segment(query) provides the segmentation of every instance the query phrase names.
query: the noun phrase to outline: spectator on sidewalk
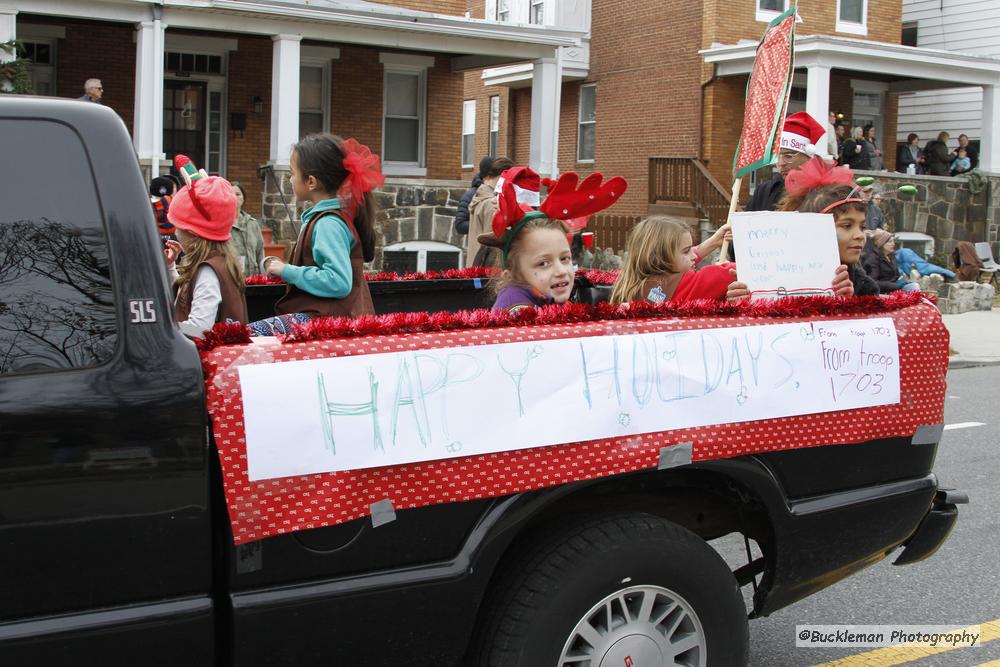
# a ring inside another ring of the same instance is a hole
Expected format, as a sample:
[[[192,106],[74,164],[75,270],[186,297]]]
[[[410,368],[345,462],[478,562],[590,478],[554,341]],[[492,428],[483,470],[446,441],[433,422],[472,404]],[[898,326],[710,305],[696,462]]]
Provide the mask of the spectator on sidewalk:
[[[968,157],[966,149],[959,147],[956,151],[956,158],[951,162],[950,172],[952,176],[957,176],[966,173],[972,169],[971,161]]]
[[[778,204],[785,195],[784,179],[790,171],[802,166],[818,151],[816,144],[821,142],[825,131],[822,125],[805,112],[798,112],[786,118],[782,131],[777,162],[777,171],[773,175],[771,180],[757,185],[751,199],[745,207],[745,211],[772,211],[777,209]]]
[[[846,140],[846,135],[847,127],[842,120],[838,120],[835,128],[837,148],[837,152],[834,154],[839,164],[844,150],[844,144]]]
[[[892,234],[882,229],[876,229],[869,237],[865,245],[862,255],[862,265],[865,271],[878,285],[880,294],[886,294],[898,290],[897,281],[899,277],[899,271],[894,252],[894,240]]]
[[[103,87],[100,79],[92,78],[87,80],[84,85],[85,94],[77,99],[81,101],[86,101],[96,103],[100,103],[103,95]]]
[[[914,173],[921,174],[924,170],[924,156],[919,144],[919,136],[915,133],[910,133],[907,137],[907,143],[900,146],[897,152],[896,170],[903,173],[908,173],[908,168],[910,164],[914,165]]]
[[[828,121],[826,125],[826,149],[828,154],[836,158],[840,153],[838,143],[837,128],[837,116],[834,111],[830,111],[828,115]]]
[[[972,243],[967,241],[961,241],[956,244],[951,255],[952,264],[956,267],[958,279],[961,281],[976,281],[983,266],[982,260],[980,260]]]
[[[480,234],[489,233],[492,229],[492,221],[497,205],[497,197],[494,189],[501,174],[515,165],[508,157],[499,157],[492,160],[485,171],[482,182],[469,205],[470,218],[466,260],[466,266],[493,266],[499,262],[500,248],[481,245],[477,239]]]
[[[979,157],[977,149],[970,144],[968,136],[965,134],[960,134],[958,140],[959,148],[965,149],[971,164],[970,169],[977,169],[979,162]]]
[[[471,182],[471,186],[462,196],[458,205],[454,221],[454,225],[456,232],[463,235],[468,233],[470,216],[469,209],[469,205],[478,189],[483,182],[484,177],[490,166],[494,158],[491,156],[486,156],[480,161],[479,170],[473,177]]]
[[[264,257],[264,241],[260,226],[257,220],[243,209],[246,199],[243,185],[234,180],[231,184],[238,206],[236,219],[231,230],[231,245],[243,268],[244,277],[261,273],[260,263]]]
[[[948,269],[932,264],[920,256],[913,249],[900,247],[895,254],[900,273],[909,276],[914,269],[920,276],[927,276],[936,274],[944,276],[947,279],[954,279],[957,275]]]
[[[868,158],[870,170],[881,171],[883,167],[882,152],[878,145],[875,133],[875,129],[873,125],[867,125],[864,129],[864,150]]]
[[[866,170],[870,168],[870,161],[864,147],[865,142],[864,137],[864,130],[860,127],[854,127],[851,132],[851,137],[844,142],[840,163],[849,167],[853,170]]]
[[[950,135],[944,131],[939,133],[937,139],[928,142],[924,149],[925,161],[925,166],[928,174],[936,176],[949,176],[951,163],[956,156],[954,152],[950,152],[947,146]]]
[[[869,185],[862,188],[862,197],[868,201],[868,207],[865,226],[866,230],[879,230],[884,229],[886,222],[884,214],[880,208],[882,196],[879,190],[873,185]]]

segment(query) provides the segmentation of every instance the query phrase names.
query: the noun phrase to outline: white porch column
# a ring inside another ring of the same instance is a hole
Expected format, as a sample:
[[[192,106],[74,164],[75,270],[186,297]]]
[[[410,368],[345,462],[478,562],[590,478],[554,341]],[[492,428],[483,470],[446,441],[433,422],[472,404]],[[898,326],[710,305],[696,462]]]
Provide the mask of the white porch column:
[[[6,8],[0,8],[0,43],[5,43],[10,42],[16,39],[16,20],[17,10]],[[12,51],[0,50],[0,63],[6,62],[16,58],[16,51]],[[5,81],[2,85],[2,90],[12,90],[11,84]]]
[[[529,159],[529,166],[541,175],[556,178],[558,174],[558,158],[562,76],[561,58],[557,49],[555,56],[535,60],[533,67]]]
[[[270,153],[270,165],[288,168],[292,146],[299,140],[300,47],[301,35],[280,34],[273,37],[271,113]]]
[[[830,78],[831,68],[817,64],[811,64],[807,66],[806,112],[822,125],[826,127],[828,123],[828,116],[830,109]],[[824,136],[817,146],[820,154],[827,154],[827,142],[829,137]]]
[[[982,124],[980,148],[980,159],[979,168],[985,172],[1000,173],[1000,85],[983,86],[982,117]]]
[[[12,41],[16,39],[16,17],[18,10],[10,8],[0,7],[0,43],[4,43]],[[6,62],[15,58],[16,54],[5,51],[0,51],[0,62]]]
[[[164,159],[163,146],[163,112],[165,24],[157,19],[136,24],[136,68],[133,143],[142,166],[149,164],[150,178],[158,177],[160,170],[160,161]]]

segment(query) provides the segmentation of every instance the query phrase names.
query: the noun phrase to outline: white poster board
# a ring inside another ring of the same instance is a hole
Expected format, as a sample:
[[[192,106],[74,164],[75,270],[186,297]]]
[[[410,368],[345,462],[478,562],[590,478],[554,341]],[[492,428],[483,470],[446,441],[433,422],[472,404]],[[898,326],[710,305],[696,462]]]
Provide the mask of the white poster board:
[[[763,211],[734,213],[731,217],[738,280],[746,284],[755,298],[797,295],[833,294],[831,286],[836,268],[840,265],[838,243],[832,214]]]
[[[384,466],[701,426],[899,403],[900,392],[897,336],[892,319],[878,318],[575,338],[389,353],[244,366],[240,367],[249,478],[255,480]]]

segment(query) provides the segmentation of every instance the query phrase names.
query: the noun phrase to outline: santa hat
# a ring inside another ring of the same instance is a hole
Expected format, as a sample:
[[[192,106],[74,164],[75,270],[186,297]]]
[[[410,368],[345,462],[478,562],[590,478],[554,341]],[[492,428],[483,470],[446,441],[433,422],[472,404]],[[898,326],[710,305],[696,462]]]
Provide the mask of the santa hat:
[[[492,233],[481,234],[478,238],[480,244],[503,248],[502,256],[504,265],[511,243],[524,224],[531,219],[545,217],[554,220],[582,222],[582,224],[571,224],[567,227],[577,232],[585,225],[587,216],[607,208],[620,198],[627,188],[627,183],[622,177],[614,177],[605,181],[601,173],[592,173],[581,182],[575,172],[567,172],[561,175],[558,180],[542,179],[530,167],[518,166],[507,170],[501,174],[496,187],[498,192],[497,208],[491,223]],[[548,196],[539,205],[540,189],[543,184],[548,188]]]
[[[494,192],[501,193],[505,186],[512,188],[520,205],[526,210],[540,205],[540,195],[541,181],[540,176],[529,167],[525,166],[516,166],[502,172],[494,187]]]
[[[781,135],[779,148],[793,150],[813,157],[817,152],[817,145],[826,132],[826,128],[805,112],[798,112],[786,117]]]

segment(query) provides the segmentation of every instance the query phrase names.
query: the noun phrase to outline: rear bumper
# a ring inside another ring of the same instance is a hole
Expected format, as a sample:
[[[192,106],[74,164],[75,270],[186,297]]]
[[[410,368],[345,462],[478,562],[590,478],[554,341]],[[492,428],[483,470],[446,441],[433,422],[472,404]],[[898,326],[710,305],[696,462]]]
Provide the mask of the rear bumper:
[[[953,491],[939,491],[934,474],[927,474],[920,477],[809,498],[791,503],[783,516],[772,515],[774,532],[771,556],[754,599],[755,616],[766,616],[882,560],[901,545],[906,545],[896,564],[913,562],[931,556],[946,539],[957,517],[956,503],[964,501],[964,496]]]
[[[938,489],[931,507],[921,521],[916,530],[904,544],[903,550],[892,564],[897,565],[905,565],[923,560],[934,554],[947,539],[958,517],[958,504],[968,504],[968,497],[964,493],[948,489]]]

